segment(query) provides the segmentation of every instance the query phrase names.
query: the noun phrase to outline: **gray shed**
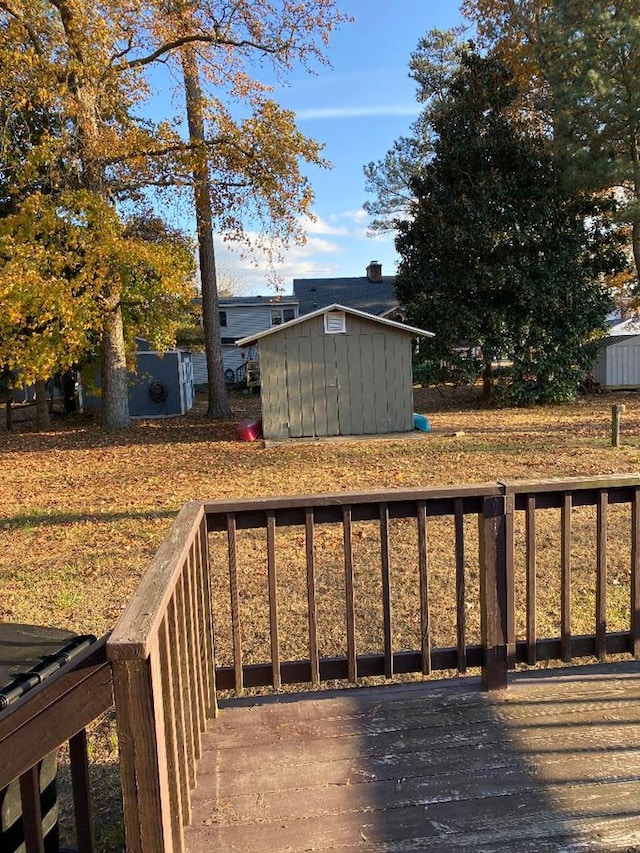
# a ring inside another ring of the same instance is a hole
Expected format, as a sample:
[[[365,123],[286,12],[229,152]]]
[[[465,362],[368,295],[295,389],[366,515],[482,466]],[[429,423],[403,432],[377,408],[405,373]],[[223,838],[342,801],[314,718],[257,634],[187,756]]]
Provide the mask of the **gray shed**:
[[[266,439],[375,434],[409,431],[413,429],[412,366],[412,340],[417,336],[432,337],[433,333],[335,304],[235,342],[243,348],[257,341],[260,367],[263,434]]]
[[[636,316],[611,325],[607,335],[601,342],[600,349],[593,368],[594,379],[603,387],[610,390],[619,389],[631,389],[640,388],[640,319]]]

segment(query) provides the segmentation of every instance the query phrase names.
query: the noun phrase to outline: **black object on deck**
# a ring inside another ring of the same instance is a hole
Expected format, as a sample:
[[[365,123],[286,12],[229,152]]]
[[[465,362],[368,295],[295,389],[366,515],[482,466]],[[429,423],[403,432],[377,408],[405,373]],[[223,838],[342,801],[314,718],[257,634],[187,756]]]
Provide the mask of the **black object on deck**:
[[[8,708],[27,692],[51,676],[82,650],[95,641],[94,635],[79,636],[71,632],[58,629],[20,624],[0,623],[0,712]],[[57,786],[57,752],[52,752],[39,763],[38,768],[43,833],[46,853],[52,853],[59,850]],[[8,853],[24,850],[24,831],[19,781],[15,780],[0,792],[0,853]]]

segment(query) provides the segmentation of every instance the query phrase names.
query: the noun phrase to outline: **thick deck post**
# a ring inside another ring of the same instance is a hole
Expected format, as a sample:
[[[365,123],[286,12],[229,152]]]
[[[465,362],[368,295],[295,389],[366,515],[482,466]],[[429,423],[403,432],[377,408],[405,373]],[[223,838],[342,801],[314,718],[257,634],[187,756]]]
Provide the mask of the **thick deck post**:
[[[171,853],[182,848],[182,827],[178,828],[177,846],[174,842],[169,785],[173,783],[168,777],[164,747],[164,724],[159,696],[153,694],[158,690],[158,683],[154,684],[153,661],[149,658],[142,660],[112,661],[117,716],[127,852],[136,853]]]
[[[507,567],[506,534],[507,530],[504,496],[488,496],[483,499],[481,513],[479,517],[479,546],[481,625],[481,639],[483,650],[482,680],[484,689],[489,691],[507,688]]]

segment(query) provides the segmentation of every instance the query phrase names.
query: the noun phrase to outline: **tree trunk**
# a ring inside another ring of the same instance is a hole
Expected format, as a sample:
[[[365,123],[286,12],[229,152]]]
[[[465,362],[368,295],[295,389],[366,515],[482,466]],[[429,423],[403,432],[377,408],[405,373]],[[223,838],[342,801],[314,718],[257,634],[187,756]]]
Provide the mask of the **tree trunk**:
[[[128,397],[128,377],[126,363],[126,353],[121,310],[119,304],[115,309],[109,312],[106,318],[102,339],[101,384],[101,421],[103,428],[109,429],[127,428],[130,424]]]
[[[482,377],[482,401],[486,404],[490,404],[494,402],[495,398],[495,389],[493,365],[492,361],[485,361]]]
[[[105,308],[105,320],[102,333],[101,394],[101,425],[107,429],[127,428],[130,424],[128,396],[128,380],[126,366],[126,349],[124,336],[123,317],[119,302],[119,295],[112,292],[109,306]],[[83,77],[81,81],[76,81],[74,93],[78,109],[78,125],[81,155],[83,162],[83,184],[85,188],[111,203],[105,188],[105,173],[103,165],[96,161],[90,153],[100,138],[100,132],[98,124],[99,102],[96,86]],[[80,56],[83,52],[83,29],[73,17],[72,7],[64,3],[64,14],[68,20],[65,27],[72,49]]]
[[[48,403],[46,391],[46,384],[44,380],[39,380],[35,382],[36,405],[36,428],[39,430],[45,430],[49,428],[50,424],[50,420]]]
[[[634,214],[634,218],[632,224],[632,246],[636,275],[640,283],[640,220],[637,214]]]
[[[229,405],[224,373],[215,259],[213,236],[213,218],[211,202],[211,186],[205,141],[205,130],[203,112],[203,100],[196,54],[192,47],[185,47],[182,52],[182,62],[186,95],[186,106],[190,139],[194,146],[197,158],[193,170],[194,194],[199,252],[204,338],[208,376],[208,405],[207,416],[214,419],[230,418],[232,413]]]

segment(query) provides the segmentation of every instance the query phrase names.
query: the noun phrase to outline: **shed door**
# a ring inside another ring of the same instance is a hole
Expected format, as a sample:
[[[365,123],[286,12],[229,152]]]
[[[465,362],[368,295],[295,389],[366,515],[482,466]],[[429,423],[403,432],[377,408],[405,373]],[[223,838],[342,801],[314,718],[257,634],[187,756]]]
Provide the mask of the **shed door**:
[[[381,413],[376,412],[374,387],[376,367],[384,350],[384,335],[341,335],[315,335],[286,339],[286,390],[288,414],[288,433],[290,437],[357,435],[388,431],[385,408],[382,425],[376,422]],[[380,379],[385,386],[384,370]]]
[[[349,434],[348,406],[348,394],[344,394],[345,381],[338,364],[338,351],[345,348],[345,336],[327,335],[314,336],[287,338],[285,351],[286,373],[286,390],[288,417],[288,433],[291,438]]]

